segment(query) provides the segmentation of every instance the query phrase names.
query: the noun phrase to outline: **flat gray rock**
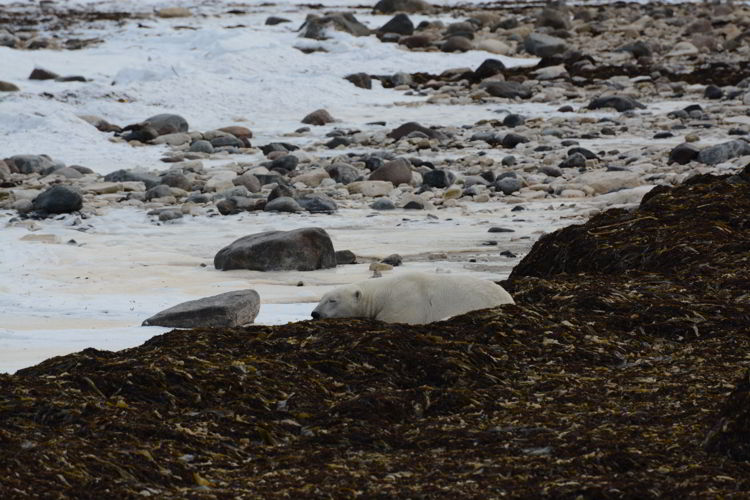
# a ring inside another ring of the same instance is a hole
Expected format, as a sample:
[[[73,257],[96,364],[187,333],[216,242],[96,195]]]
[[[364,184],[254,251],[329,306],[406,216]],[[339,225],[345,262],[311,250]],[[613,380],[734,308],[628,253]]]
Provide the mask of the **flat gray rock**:
[[[234,291],[182,303],[160,312],[144,321],[142,326],[158,326],[180,328],[219,327],[236,327],[252,323],[259,313],[260,303],[260,296],[255,290],[248,289]]]

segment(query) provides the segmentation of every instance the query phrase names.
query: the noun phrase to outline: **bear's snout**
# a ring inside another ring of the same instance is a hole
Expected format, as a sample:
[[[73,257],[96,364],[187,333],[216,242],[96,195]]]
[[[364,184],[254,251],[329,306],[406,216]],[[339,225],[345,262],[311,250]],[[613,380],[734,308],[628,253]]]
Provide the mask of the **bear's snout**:
[[[319,319],[320,317],[320,313],[316,311],[313,311],[311,314],[312,318],[315,319]]]

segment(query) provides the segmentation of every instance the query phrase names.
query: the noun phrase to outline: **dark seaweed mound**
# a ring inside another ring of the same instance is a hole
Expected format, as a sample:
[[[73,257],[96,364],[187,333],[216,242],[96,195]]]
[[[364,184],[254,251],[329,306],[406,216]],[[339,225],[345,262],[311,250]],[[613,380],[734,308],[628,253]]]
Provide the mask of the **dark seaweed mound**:
[[[274,327],[177,331],[153,338],[140,347],[113,353],[93,350],[51,359],[0,381],[0,497],[69,496],[85,498],[150,496],[161,497],[332,497],[489,498],[503,496],[530,498],[635,498],[694,495],[717,497],[750,492],[750,396],[747,371],[750,357],[750,184],[741,177],[703,176],[680,187],[655,191],[633,212],[613,210],[540,239],[506,284],[518,304],[469,314],[429,326],[407,326],[355,320],[331,320]]]

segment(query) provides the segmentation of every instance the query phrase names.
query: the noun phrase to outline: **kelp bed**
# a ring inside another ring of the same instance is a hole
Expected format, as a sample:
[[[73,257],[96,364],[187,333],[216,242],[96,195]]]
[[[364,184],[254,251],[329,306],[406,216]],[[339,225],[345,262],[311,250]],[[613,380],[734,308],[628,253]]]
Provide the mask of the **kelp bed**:
[[[718,178],[703,175],[675,189],[658,188],[635,211],[613,210],[540,239],[506,284],[518,305],[472,313],[437,324],[412,327],[357,320],[333,320],[231,330],[174,331],[154,338],[139,347],[114,353],[91,350],[49,360],[0,381],[0,497],[30,497],[277,497],[486,498],[501,497],[606,498],[674,496],[745,496],[750,494],[750,231],[750,183],[742,176]]]

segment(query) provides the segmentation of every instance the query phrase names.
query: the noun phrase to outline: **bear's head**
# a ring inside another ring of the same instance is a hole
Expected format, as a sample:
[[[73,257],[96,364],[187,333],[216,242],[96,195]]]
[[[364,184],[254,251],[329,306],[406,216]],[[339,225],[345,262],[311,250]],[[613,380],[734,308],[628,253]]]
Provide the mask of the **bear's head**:
[[[362,291],[356,284],[336,289],[324,295],[316,307],[311,313],[312,319],[334,318],[356,317],[360,316],[360,310],[359,303],[362,297]]]

